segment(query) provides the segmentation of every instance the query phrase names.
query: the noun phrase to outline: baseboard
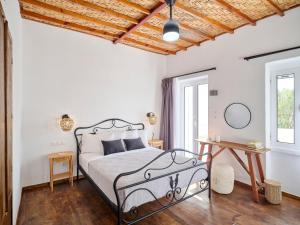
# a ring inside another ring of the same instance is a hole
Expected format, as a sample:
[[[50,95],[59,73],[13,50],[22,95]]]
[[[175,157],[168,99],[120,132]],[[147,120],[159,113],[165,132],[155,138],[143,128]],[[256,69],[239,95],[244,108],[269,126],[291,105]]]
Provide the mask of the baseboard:
[[[36,184],[34,185],[26,186],[22,188],[22,195],[24,191],[26,191],[42,188],[51,186],[50,185],[49,181],[44,183]],[[70,179],[68,178],[64,178],[66,179],[62,179],[60,180],[54,181],[54,184],[58,184],[66,182]],[[79,176],[79,180],[82,179],[84,179],[84,177],[85,176],[81,175]],[[75,180],[77,180],[77,177],[75,176],[72,178]]]
[[[297,196],[286,192],[282,192],[283,196],[290,198],[295,199],[300,201],[300,196]]]
[[[298,196],[285,192],[282,191],[282,195],[286,197],[291,198],[297,200],[299,200],[300,202],[300,196]],[[251,185],[245,183],[240,181],[235,180],[235,184],[241,186],[250,190],[251,190],[252,186],[251,188]]]
[[[252,189],[251,185],[245,183],[237,180],[234,181],[235,185],[237,185],[241,186],[250,190]]]

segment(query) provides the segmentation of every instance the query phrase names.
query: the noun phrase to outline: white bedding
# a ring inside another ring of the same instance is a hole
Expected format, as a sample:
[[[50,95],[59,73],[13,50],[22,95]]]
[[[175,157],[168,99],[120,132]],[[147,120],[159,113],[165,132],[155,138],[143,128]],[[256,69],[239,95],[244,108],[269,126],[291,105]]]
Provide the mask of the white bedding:
[[[83,168],[85,171],[86,172],[88,173],[88,167],[90,162],[99,158],[104,157],[103,154],[99,153],[100,152],[96,153],[95,152],[93,153],[88,153],[80,154],[79,159],[79,163]]]
[[[97,185],[113,203],[117,204],[116,197],[113,188],[113,183],[115,179],[119,174],[135,170],[140,168],[162,153],[162,150],[150,147],[142,149],[129,151],[103,156],[90,153],[86,156],[87,153],[80,155],[80,164],[85,170]],[[122,203],[124,199],[130,192],[138,188],[146,188],[152,191],[154,195],[158,198],[164,197],[170,189],[170,178],[168,176],[162,178],[120,191],[119,190],[120,202]],[[138,206],[147,202],[155,200],[150,193],[143,191],[137,191],[128,198],[124,205],[123,211],[125,212],[129,211],[134,206]],[[122,187],[126,185],[145,180],[144,175],[145,169],[132,175],[121,178],[118,183],[118,187]],[[184,188],[188,185],[193,173],[197,169],[193,168],[179,173],[179,178],[178,187]],[[147,168],[163,168],[167,166],[171,163],[171,154],[166,154],[150,166]],[[187,163],[189,164],[179,165],[173,164],[170,168],[158,171],[151,171],[151,177],[155,176],[191,166],[192,166],[192,162]],[[206,178],[207,174],[203,171],[199,171],[195,175],[192,183],[200,180]],[[182,162],[188,159],[177,155],[176,162]],[[177,176],[173,173],[173,180]]]

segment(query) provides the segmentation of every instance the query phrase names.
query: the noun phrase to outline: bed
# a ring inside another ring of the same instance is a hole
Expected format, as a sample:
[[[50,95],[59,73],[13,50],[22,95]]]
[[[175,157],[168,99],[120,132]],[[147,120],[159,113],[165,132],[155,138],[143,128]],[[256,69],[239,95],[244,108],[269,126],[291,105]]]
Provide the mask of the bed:
[[[148,146],[130,151],[126,151],[108,155],[104,155],[99,152],[83,152],[82,141],[84,135],[95,135],[99,132],[105,130],[139,131],[143,131],[145,127],[143,123],[132,123],[116,118],[106,120],[91,126],[76,128],[74,132],[77,146],[77,179],[79,175],[79,171],[93,184],[105,201],[109,204],[116,214],[117,218],[117,224],[134,224],[154,214],[159,212],[202,192],[207,191],[209,199],[211,195],[210,180],[212,157],[206,154],[209,159],[205,162],[199,160],[200,155],[181,149],[176,149],[165,151]],[[143,206],[149,202],[155,202],[155,207],[149,211],[145,210]]]

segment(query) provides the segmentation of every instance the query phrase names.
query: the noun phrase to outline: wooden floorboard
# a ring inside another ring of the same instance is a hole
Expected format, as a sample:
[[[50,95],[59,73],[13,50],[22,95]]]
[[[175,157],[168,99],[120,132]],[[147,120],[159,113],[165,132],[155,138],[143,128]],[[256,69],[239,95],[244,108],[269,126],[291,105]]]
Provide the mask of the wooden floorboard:
[[[220,195],[213,192],[211,202],[207,199],[207,192],[179,204],[159,214],[153,216],[137,224],[140,225],[228,225],[263,225],[267,224],[278,225],[300,225],[300,201],[287,197],[283,197],[283,201],[281,205],[271,205],[264,201],[259,204],[252,202],[251,193],[249,189],[236,184],[233,193],[229,195]],[[116,225],[116,218],[109,207],[108,207],[87,180],[81,180],[74,183],[74,187],[71,187],[67,184],[59,184],[54,187],[54,193],[49,192],[51,188],[43,187],[32,190],[27,190],[23,192],[18,221],[19,225]],[[154,205],[150,203],[145,207],[150,209]]]

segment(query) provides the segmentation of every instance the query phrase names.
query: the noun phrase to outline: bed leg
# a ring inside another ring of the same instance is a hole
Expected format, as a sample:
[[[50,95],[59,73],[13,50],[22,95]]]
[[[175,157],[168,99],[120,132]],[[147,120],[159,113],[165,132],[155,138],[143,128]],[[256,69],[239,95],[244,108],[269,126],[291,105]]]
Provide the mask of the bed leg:
[[[121,214],[119,208],[118,210],[117,217],[118,215],[117,221],[117,225],[121,225]]]

